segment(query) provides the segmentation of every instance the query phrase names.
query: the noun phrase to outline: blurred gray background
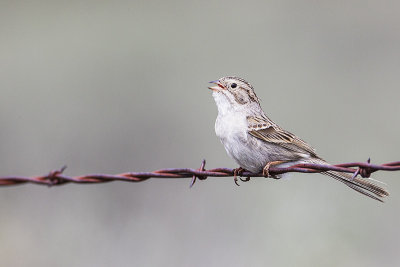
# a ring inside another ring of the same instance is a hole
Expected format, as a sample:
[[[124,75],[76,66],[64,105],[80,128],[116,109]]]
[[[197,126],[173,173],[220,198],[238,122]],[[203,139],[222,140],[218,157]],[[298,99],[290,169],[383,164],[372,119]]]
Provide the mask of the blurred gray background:
[[[399,160],[400,4],[395,1],[245,1],[214,2],[158,1],[2,1],[0,6],[0,175],[39,175],[67,164],[67,175],[148,171],[170,167],[198,167],[204,157],[208,167],[236,167],[214,134],[214,123],[217,113],[207,82],[229,74],[243,77],[253,84],[267,114],[285,128],[295,133],[313,145],[321,156],[334,163],[365,160],[370,156],[375,164]],[[190,179],[174,180],[152,179],[138,184],[119,182],[95,185],[68,185],[50,188],[30,184],[0,188],[0,259],[3,266],[399,266],[400,224],[400,173],[379,172],[373,175],[386,183],[391,195],[384,204],[369,199],[322,175],[294,174],[288,180],[256,179],[237,187],[231,178],[210,178],[189,189]]]

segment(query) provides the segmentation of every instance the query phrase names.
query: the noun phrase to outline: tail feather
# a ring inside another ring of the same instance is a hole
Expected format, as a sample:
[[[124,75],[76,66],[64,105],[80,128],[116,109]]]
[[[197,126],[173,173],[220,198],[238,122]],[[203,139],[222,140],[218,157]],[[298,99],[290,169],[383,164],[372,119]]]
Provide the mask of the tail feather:
[[[331,171],[322,172],[322,174],[329,176],[343,183],[354,190],[373,199],[383,202],[382,198],[388,196],[389,194],[385,189],[371,182],[365,178],[361,178],[355,177],[357,178],[352,179],[352,175],[348,173]],[[313,159],[311,163],[322,164],[328,164],[327,162],[321,159]]]
[[[358,192],[376,200],[383,202],[382,198],[389,195],[383,188],[378,187],[378,191],[376,188],[377,186],[373,184],[369,183],[367,184],[363,184],[364,181],[359,178],[354,178],[356,179],[351,180],[352,176],[348,176],[346,175],[346,178],[342,178],[343,174],[347,174],[348,173],[338,173],[332,174],[334,173],[323,172],[322,174],[328,175],[329,176],[343,183],[352,189]]]

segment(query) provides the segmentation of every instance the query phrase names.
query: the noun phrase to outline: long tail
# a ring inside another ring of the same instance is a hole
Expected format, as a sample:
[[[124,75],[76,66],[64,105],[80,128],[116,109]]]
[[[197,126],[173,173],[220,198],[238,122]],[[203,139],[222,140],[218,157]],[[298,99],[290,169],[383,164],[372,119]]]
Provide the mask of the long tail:
[[[380,201],[380,202],[385,202],[381,199],[389,195],[389,193],[384,189],[378,186],[365,178],[361,178],[355,177],[357,178],[352,179],[352,174],[340,172],[330,171],[322,172],[322,174],[329,176],[343,183],[354,190],[371,198]],[[325,161],[321,159],[312,159],[310,163],[321,164],[330,164]]]

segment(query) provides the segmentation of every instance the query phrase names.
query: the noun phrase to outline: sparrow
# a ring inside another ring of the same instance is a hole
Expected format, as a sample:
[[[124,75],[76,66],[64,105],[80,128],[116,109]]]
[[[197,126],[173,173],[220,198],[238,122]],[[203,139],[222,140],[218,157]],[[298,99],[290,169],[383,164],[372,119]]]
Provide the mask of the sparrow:
[[[266,116],[260,105],[260,100],[255,93],[253,86],[248,82],[242,78],[231,76],[227,76],[211,82],[216,86],[208,87],[212,92],[218,111],[218,115],[215,124],[215,132],[224,146],[229,156],[234,159],[240,167],[234,170],[235,183],[237,183],[237,175],[246,170],[253,173],[263,172],[264,176],[269,177],[269,169],[271,166],[282,167],[287,167],[301,163],[322,164],[330,165],[324,159],[317,155],[315,150],[307,143],[295,135],[283,129]],[[352,189],[373,199],[383,202],[382,198],[390,195],[387,191],[365,178],[359,178],[347,173],[332,171],[327,171],[322,173],[335,179],[343,183]]]

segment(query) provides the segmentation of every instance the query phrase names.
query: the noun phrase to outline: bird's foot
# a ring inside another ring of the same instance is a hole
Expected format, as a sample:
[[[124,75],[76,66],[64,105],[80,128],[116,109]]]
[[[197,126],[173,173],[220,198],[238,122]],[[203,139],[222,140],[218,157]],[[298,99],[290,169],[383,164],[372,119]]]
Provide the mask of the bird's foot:
[[[263,169],[263,173],[264,177],[268,178],[279,179],[280,179],[280,177],[276,175],[270,175],[269,170],[271,166],[273,166],[281,164],[287,162],[285,161],[270,161],[272,162],[268,162]]]
[[[238,176],[240,176],[242,175],[245,170],[241,167],[237,168],[233,170],[234,177],[234,181],[237,186],[241,186],[238,183]],[[240,177],[239,178],[242,182],[246,182],[250,180],[250,177],[246,177],[248,178],[243,179]]]

